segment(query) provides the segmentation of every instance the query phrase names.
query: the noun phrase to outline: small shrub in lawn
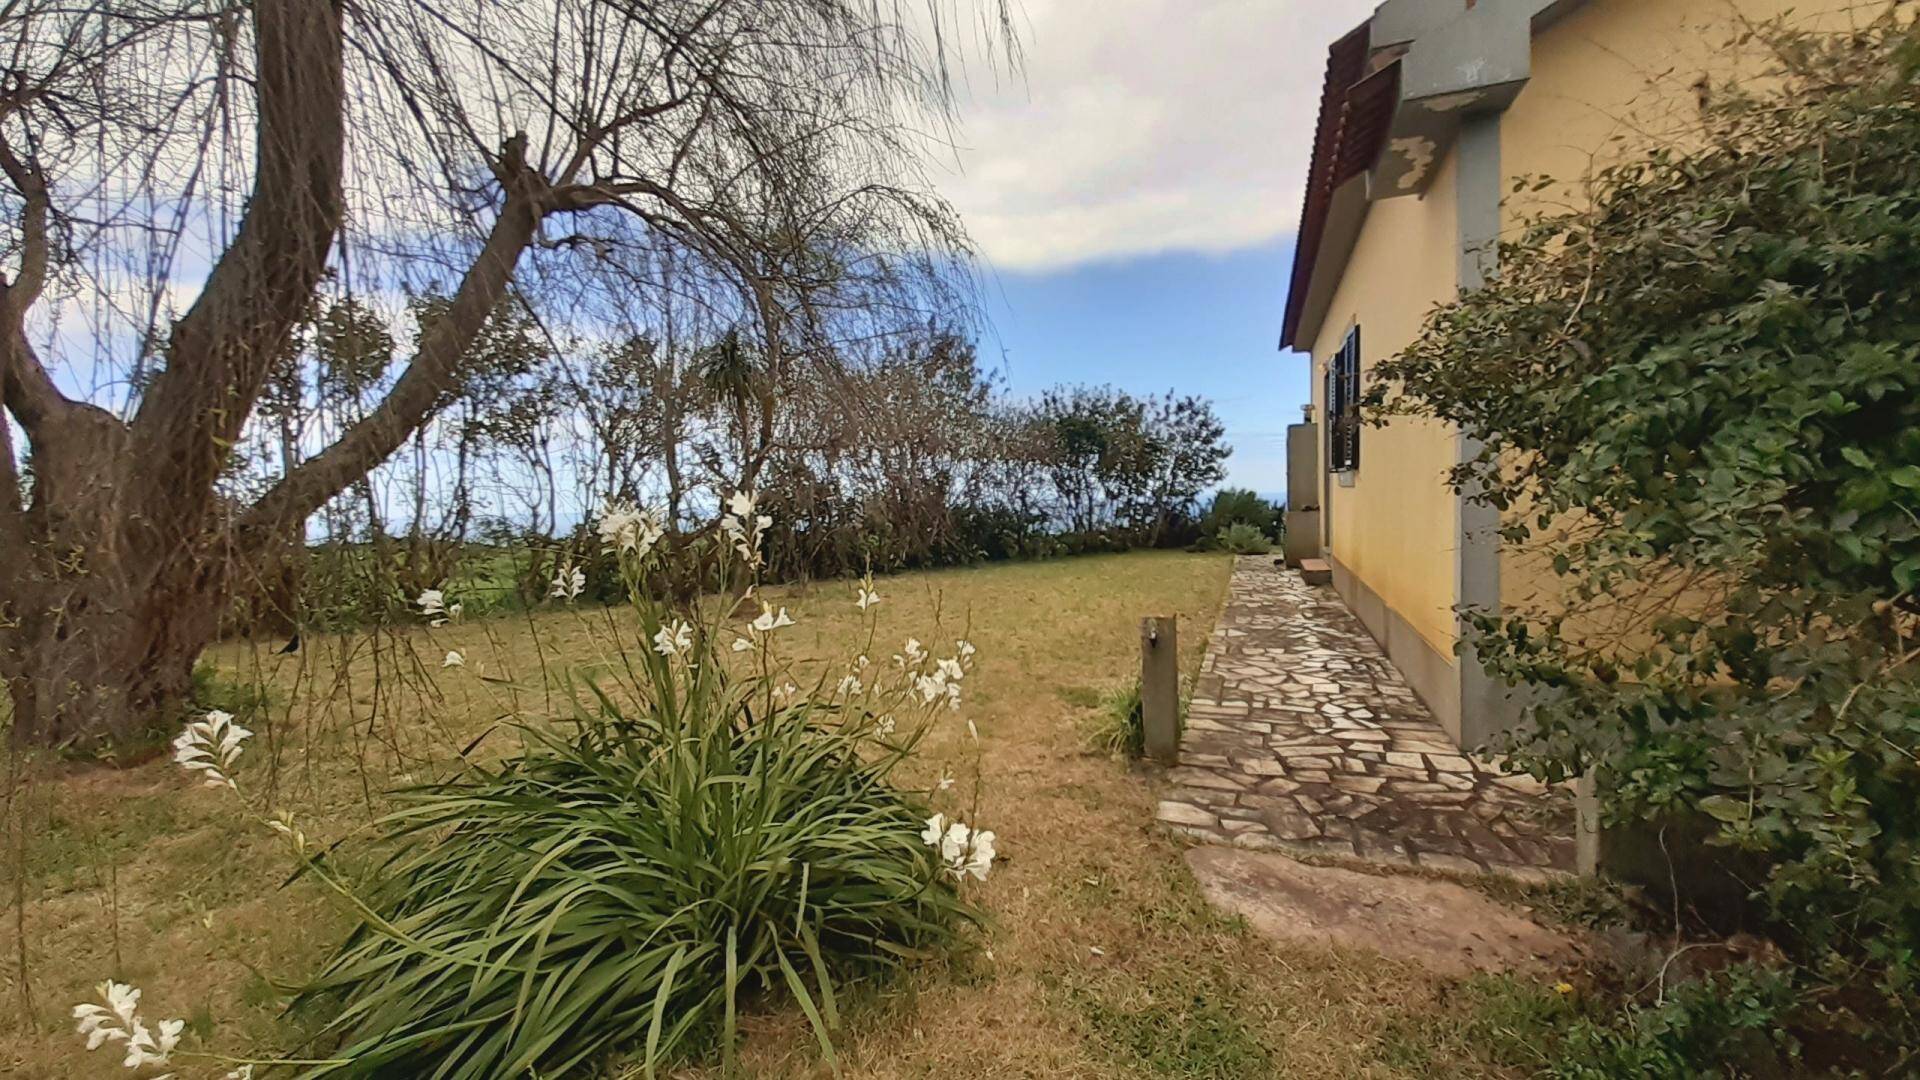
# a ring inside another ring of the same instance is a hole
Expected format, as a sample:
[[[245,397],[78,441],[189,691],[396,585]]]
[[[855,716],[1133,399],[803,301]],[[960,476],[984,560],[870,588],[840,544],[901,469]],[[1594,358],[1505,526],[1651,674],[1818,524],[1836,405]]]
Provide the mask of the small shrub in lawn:
[[[1237,522],[1222,529],[1217,535],[1217,540],[1221,549],[1237,554],[1259,555],[1269,553],[1272,549],[1272,544],[1268,537],[1255,526],[1242,522]]]
[[[1098,703],[1098,711],[1088,726],[1088,739],[1096,750],[1111,755],[1119,755],[1131,759],[1141,757],[1144,752],[1144,729],[1140,687],[1137,680],[1127,685],[1107,692]]]
[[[740,1000],[767,991],[795,998],[825,1040],[835,1018],[836,982],[947,948],[971,914],[918,834],[929,810],[889,782],[905,748],[886,746],[871,714],[772,701],[752,682],[730,684],[716,676],[712,687],[636,717],[609,708],[565,737],[528,730],[527,750],[494,772],[410,794],[381,830],[396,851],[370,904],[380,917],[358,928],[309,990],[310,1004],[336,998],[344,1007],[330,1024],[350,1065],[315,1070],[315,1076],[442,1075],[457,1077],[563,1075],[619,1048],[640,1047],[648,1062],[679,1056],[718,1037],[729,1045]]]

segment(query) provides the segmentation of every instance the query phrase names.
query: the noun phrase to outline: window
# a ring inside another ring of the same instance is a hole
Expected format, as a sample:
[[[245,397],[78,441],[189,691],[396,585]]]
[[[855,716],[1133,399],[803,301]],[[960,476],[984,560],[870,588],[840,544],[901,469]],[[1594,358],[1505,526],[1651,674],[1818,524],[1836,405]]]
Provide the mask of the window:
[[[1333,472],[1356,470],[1360,464],[1360,425],[1358,404],[1360,385],[1360,329],[1356,325],[1349,332],[1341,347],[1328,364],[1326,394],[1327,409],[1328,469]]]

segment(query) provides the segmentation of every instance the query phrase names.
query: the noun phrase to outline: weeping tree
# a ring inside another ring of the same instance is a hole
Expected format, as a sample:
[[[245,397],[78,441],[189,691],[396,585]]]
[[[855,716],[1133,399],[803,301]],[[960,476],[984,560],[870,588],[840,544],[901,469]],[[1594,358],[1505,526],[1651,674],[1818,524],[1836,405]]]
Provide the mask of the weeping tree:
[[[957,40],[1009,56],[1006,11],[887,0],[546,0],[494,5],[444,0],[14,0],[0,13],[0,463],[0,659],[17,743],[107,744],[170,718],[240,573],[274,547],[299,542],[308,516],[365,478],[460,392],[486,320],[515,294],[591,317],[657,282],[648,269],[670,251],[684,287],[730,313],[748,347],[773,368],[802,362],[840,335],[870,336],[967,309],[966,241],[958,221],[925,183],[923,134],[952,119],[948,59]],[[274,372],[322,295],[397,308],[431,291],[445,297],[394,357],[384,396],[325,440],[293,439],[272,482],[238,493],[224,482]]]

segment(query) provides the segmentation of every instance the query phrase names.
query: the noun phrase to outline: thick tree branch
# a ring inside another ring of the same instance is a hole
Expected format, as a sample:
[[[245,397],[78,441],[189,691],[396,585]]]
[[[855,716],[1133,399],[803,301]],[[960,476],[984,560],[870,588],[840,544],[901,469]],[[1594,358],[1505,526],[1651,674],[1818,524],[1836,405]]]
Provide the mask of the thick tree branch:
[[[341,220],[344,93],[339,5],[325,0],[259,0],[253,5],[257,45],[257,173],[245,215],[195,303],[173,328],[164,369],[143,400],[133,422],[134,449],[145,466],[168,478],[148,501],[156,521],[200,500],[178,498],[177,491],[210,491],[258,396],[269,368],[310,303]]]
[[[0,543],[8,551],[17,553],[25,551],[27,539],[23,509],[20,499],[20,479],[15,463],[10,424],[5,415],[5,394],[0,392]]]
[[[36,166],[21,160],[0,133],[0,169],[23,198],[21,267],[11,283],[0,278],[0,402],[19,419],[30,440],[46,421],[73,404],[58,390],[25,336],[26,314],[43,290],[50,257],[50,198],[44,174]]]
[[[519,258],[534,241],[547,191],[543,182],[527,169],[520,155],[525,139],[516,136],[495,171],[507,182],[508,196],[480,252],[469,267],[445,311],[425,327],[414,358],[384,400],[325,450],[282,478],[241,518],[242,543],[291,529],[394,452],[459,386],[462,362],[487,319],[508,294]]]
[[[11,316],[23,319],[26,310],[38,299],[44,285],[50,254],[50,200],[46,180],[39,168],[22,161],[16,154],[4,133],[0,131],[0,168],[23,198],[23,211],[20,226],[23,239],[20,271],[7,287],[6,305]]]

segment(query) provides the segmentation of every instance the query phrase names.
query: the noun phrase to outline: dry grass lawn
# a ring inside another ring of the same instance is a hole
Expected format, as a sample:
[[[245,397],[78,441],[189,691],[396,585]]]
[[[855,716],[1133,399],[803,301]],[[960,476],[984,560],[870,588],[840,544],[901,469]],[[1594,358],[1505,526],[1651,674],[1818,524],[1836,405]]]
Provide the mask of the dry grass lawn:
[[[967,708],[985,739],[980,823],[997,831],[1004,860],[977,893],[993,922],[978,954],[866,993],[840,1040],[844,1075],[863,1078],[1364,1077],[1502,1075],[1481,1057],[1488,985],[1454,985],[1369,955],[1273,946],[1205,908],[1181,860],[1181,844],[1154,828],[1152,778],[1088,750],[1083,731],[1104,693],[1133,677],[1140,615],[1180,614],[1183,661],[1191,671],[1224,597],[1229,559],[1176,553],[1141,553],[909,575],[881,581],[880,640],[971,638],[981,649]],[[113,1051],[84,1054],[66,1014],[110,974],[144,988],[146,1015],[188,1017],[191,1047],[234,1055],[297,1047],[301,1033],[281,1016],[276,982],[295,982],[323,956],[347,922],[324,893],[304,883],[284,888],[287,853],[225,793],[198,788],[163,758],[126,768],[18,762],[5,839],[5,924],[0,935],[0,1076],[31,1078],[127,1076]],[[557,610],[378,637],[359,635],[313,640],[298,658],[273,657],[270,644],[222,646],[215,659],[234,685],[263,684],[268,695],[241,776],[256,808],[292,808],[309,834],[352,850],[356,828],[382,809],[382,789],[447,771],[459,748],[510,713],[549,714],[562,706],[564,676],[601,656],[607,612]],[[800,619],[786,647],[800,657],[846,655],[858,625],[845,582],[770,592]],[[744,1057],[747,1076],[829,1076],[799,1016],[770,1007],[753,1020]],[[930,742],[928,769],[970,769],[956,732]],[[226,1066],[188,1060],[180,1077],[223,1076]],[[440,669],[446,649],[465,653],[466,669]],[[498,731],[477,752],[511,748]]]

